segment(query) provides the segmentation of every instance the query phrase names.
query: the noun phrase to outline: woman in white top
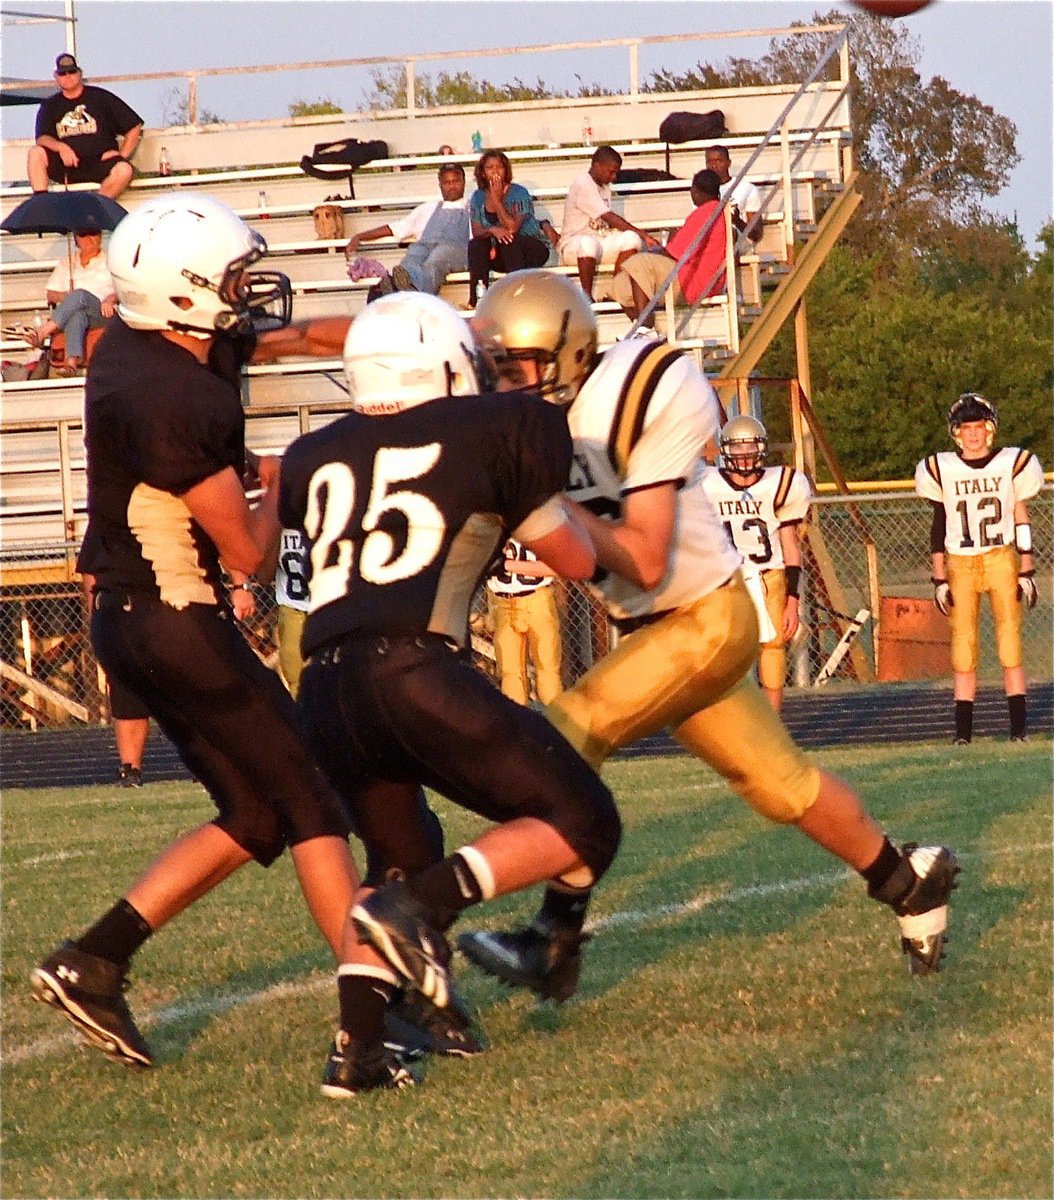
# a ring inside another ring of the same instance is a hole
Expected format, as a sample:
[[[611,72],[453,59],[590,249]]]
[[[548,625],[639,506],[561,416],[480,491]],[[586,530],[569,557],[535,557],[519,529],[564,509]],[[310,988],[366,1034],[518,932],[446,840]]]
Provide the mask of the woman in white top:
[[[71,372],[80,372],[84,365],[87,332],[89,328],[101,328],[116,309],[116,297],[113,284],[102,249],[102,236],[99,230],[82,230],[74,233],[76,252],[71,258],[60,260],[46,283],[47,302],[54,307],[51,317],[26,337],[30,344],[40,346],[57,331],[63,332],[66,340],[66,367]]]

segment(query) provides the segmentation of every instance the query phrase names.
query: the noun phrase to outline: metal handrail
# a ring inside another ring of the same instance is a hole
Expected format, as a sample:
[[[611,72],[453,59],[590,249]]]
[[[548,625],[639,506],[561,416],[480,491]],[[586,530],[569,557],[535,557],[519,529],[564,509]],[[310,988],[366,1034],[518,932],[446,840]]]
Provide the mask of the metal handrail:
[[[405,109],[392,110],[393,115],[412,117],[418,112],[425,111],[416,105],[414,81],[416,64],[466,59],[494,58],[543,53],[568,52],[625,47],[629,53],[629,89],[626,94],[633,100],[641,95],[639,75],[639,51],[641,47],[695,41],[729,40],[756,37],[800,36],[846,29],[841,23],[742,30],[655,35],[639,37],[548,43],[527,46],[436,52],[407,55],[375,56],[261,65],[196,69],[188,71],[142,72],[92,76],[92,82],[102,84],[186,79],[188,90],[188,125],[197,125],[196,89],[199,78],[339,69],[403,64],[406,72],[407,103]],[[49,79],[21,81],[21,87],[30,84],[49,85],[54,81]],[[582,104],[598,101],[596,97],[582,97]],[[2,82],[0,90],[11,90],[14,85]]]
[[[724,214],[735,188],[745,179],[750,169],[761,154],[774,140],[778,130],[782,134],[789,114],[836,52],[840,52],[847,42],[848,30],[843,26],[827,26],[840,30],[764,136],[735,176],[725,196],[672,268],[665,280],[634,322],[627,336],[632,336],[656,309],[679,272]],[[847,92],[850,82],[846,80],[834,103],[799,151],[790,167],[791,172],[827,123]],[[723,263],[714,273],[703,290],[705,296],[725,269]],[[677,332],[684,328],[696,306],[689,306]],[[760,209],[746,226],[748,231],[762,218]],[[773,184],[765,198],[766,203],[781,185]],[[730,288],[735,285],[730,279],[728,283]],[[787,196],[787,203],[791,203],[791,197]]]

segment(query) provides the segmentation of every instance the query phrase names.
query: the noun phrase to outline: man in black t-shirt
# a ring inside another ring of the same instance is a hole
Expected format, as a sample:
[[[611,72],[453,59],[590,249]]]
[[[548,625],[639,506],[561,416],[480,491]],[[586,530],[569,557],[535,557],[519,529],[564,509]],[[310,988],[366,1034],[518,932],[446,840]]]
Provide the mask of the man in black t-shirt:
[[[28,151],[27,170],[33,192],[47,191],[49,179],[59,183],[98,182],[103,195],[115,199],[127,188],[134,175],[131,159],[142,135],[143,119],[120,98],[105,89],[84,84],[80,68],[73,55],[63,52],[56,60],[55,77],[59,90],[42,102],[38,110],[35,128],[35,145]]]
[[[283,525],[303,532],[310,571],[310,606],[302,642],[306,660],[299,696],[315,756],[346,802],[371,864],[349,923],[338,980],[341,1025],[324,1073],[322,1093],[337,1099],[376,1086],[403,1086],[411,1080],[384,1070],[384,1012],[402,982],[442,1007],[451,1003],[444,932],[467,906],[553,878],[572,888],[601,878],[617,851],[621,824],[611,794],[596,774],[544,717],[507,699],[465,659],[468,613],[476,588],[511,534],[569,578],[589,577],[595,568],[592,543],[558,498],[570,470],[570,439],[564,411],[528,394],[479,395],[485,377],[466,322],[438,298],[406,291],[375,301],[354,321],[343,352],[353,412],[295,441],[283,458],[279,512]],[[487,833],[443,860],[427,819],[422,784],[495,823]]]
[[[206,196],[165,195],[150,201],[125,218],[111,238],[108,260],[119,304],[88,369],[85,403],[89,522],[96,540],[92,643],[106,674],[139,698],[216,804],[217,817],[170,844],[109,910],[75,941],[65,942],[33,970],[35,995],[60,1010],[92,1043],[122,1062],[149,1067],[153,1059],[123,996],[131,957],[169,920],[251,860],[268,867],[288,846],[311,914],[336,955],[342,947],[343,926],[359,882],[348,846],[349,823],[340,801],[308,754],[294,703],[275,673],[266,668],[237,630],[224,590],[220,568],[252,574],[277,538],[277,459],[252,457],[263,497],[250,511],[243,484],[247,461],[239,390],[240,368],[255,352],[252,323],[265,309],[287,323],[290,288],[286,277],[247,270],[266,250],[265,242],[225,206]],[[282,329],[277,344],[292,352],[311,353],[306,332]]]

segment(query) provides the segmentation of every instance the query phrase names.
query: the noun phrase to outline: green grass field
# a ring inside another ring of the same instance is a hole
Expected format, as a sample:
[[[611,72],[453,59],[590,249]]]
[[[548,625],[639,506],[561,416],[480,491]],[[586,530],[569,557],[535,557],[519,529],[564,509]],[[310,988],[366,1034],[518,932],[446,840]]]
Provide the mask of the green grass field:
[[[130,1001],[160,1062],[153,1072],[122,1068],[83,1048],[59,1017],[29,999],[27,972],[61,937],[81,931],[170,837],[211,814],[205,795],[192,785],[156,784],[137,792],[99,789],[8,791],[3,807],[3,1197],[1051,1197],[1051,743],[1035,739],[1024,747],[982,740],[964,752],[928,745],[825,752],[816,757],[854,780],[893,837],[952,844],[963,861],[946,970],[937,977],[909,978],[892,914],[867,899],[861,882],[798,833],[762,823],[709,772],[684,758],[614,762],[607,773],[626,817],[624,848],[594,906],[595,931],[578,997],[562,1008],[540,1007],[526,994],[508,992],[461,961],[458,984],[477,1012],[490,1049],[476,1061],[431,1061],[420,1088],[335,1103],[317,1089],[337,1010],[327,954],[303,911],[288,860],[267,872],[248,867],[150,942],[136,959]],[[533,912],[535,895],[494,902],[462,922],[496,927]],[[439,803],[453,845],[476,829],[474,819]]]

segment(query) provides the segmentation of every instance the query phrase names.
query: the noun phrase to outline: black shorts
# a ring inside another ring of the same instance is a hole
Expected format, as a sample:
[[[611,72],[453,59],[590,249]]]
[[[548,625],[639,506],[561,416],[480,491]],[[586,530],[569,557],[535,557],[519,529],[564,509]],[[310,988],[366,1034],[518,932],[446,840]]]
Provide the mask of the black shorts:
[[[527,816],[541,819],[559,831],[599,879],[614,858],[622,831],[612,794],[593,770],[543,716],[508,699],[436,634],[402,638],[371,636],[351,637],[313,655],[302,676],[299,702],[305,713],[308,738],[319,762],[346,801],[360,838],[384,860],[412,875],[436,859],[430,832],[421,817],[420,784],[430,787],[456,803],[492,821],[503,822]]]
[[[151,711],[136,693],[116,680],[107,678],[111,718],[117,720],[133,720],[148,719]]]
[[[303,738],[297,708],[276,674],[263,665],[242,637],[226,609],[193,603],[181,611],[158,601],[132,601],[129,609],[113,594],[97,593],[91,638],[98,658],[111,681],[129,689],[143,701],[190,771],[204,785],[220,812],[216,824],[264,866],[275,860],[285,847],[322,836],[348,837],[350,826],[340,801],[312,759]]]
[[[66,167],[57,151],[47,150],[47,173],[49,178],[56,183],[78,183],[91,182],[100,183],[104,182],[114,167],[122,161],[118,158],[81,160],[76,167]]]

